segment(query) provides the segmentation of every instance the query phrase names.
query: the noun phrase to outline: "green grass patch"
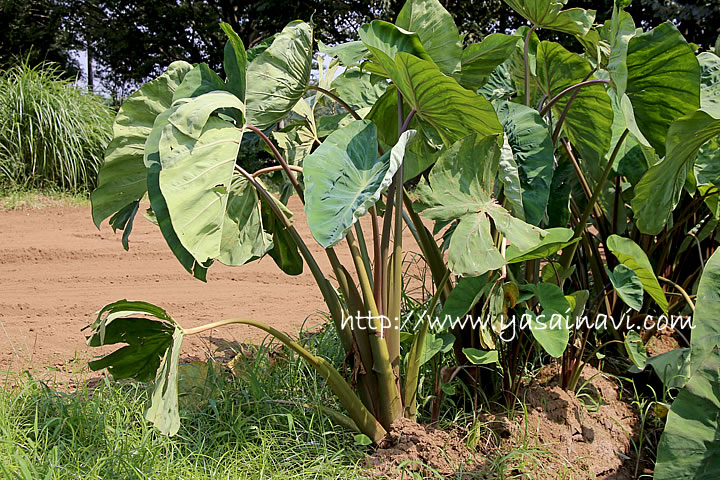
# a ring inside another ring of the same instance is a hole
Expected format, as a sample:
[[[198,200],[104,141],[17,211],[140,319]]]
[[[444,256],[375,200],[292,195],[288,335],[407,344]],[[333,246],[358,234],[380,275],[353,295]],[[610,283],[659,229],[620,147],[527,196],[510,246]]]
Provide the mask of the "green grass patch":
[[[112,124],[115,112],[102,97],[88,93],[76,87],[73,82],[61,77],[59,71],[51,65],[32,67],[25,62],[0,73],[0,185],[7,187],[38,188],[54,187],[73,192],[88,191],[95,185],[99,168],[103,160],[104,151],[112,135]]]

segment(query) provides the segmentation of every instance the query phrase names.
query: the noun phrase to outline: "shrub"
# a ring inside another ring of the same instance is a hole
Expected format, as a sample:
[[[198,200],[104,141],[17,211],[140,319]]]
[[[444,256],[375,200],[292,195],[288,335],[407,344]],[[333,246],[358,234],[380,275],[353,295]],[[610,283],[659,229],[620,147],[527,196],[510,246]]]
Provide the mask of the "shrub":
[[[104,150],[112,135],[111,125],[114,113],[101,97],[87,93],[75,87],[73,82],[62,78],[57,67],[50,64],[32,67],[26,61],[0,73],[0,185],[27,188],[59,188],[76,192],[89,190],[94,187],[99,167],[102,163]]]

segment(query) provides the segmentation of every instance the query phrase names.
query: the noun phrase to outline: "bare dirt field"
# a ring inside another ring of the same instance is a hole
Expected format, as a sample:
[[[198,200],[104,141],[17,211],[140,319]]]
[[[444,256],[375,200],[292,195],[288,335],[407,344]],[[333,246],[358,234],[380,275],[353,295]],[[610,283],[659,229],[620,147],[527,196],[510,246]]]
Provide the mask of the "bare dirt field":
[[[145,300],[163,307],[183,326],[190,327],[229,317],[244,317],[266,322],[287,333],[296,334],[303,325],[308,328],[325,321],[318,313],[327,309],[307,267],[301,276],[288,277],[268,257],[241,267],[227,267],[216,262],[209,271],[207,284],[192,278],[173,256],[157,228],[138,214],[130,240],[130,251],[124,251],[118,236],[105,223],[99,231],[92,224],[89,204],[81,207],[53,206],[40,209],[24,209],[0,212],[0,372],[18,372],[27,370],[62,382],[85,371],[87,360],[98,353],[86,347],[83,328],[94,319],[94,313],[106,304],[119,299]],[[265,338],[264,332],[245,326],[231,326],[187,339],[182,350],[185,358],[202,358],[233,342],[258,342]],[[312,238],[299,203],[295,197],[289,205],[296,215],[295,224],[326,273],[331,271],[321,247]],[[351,261],[345,245],[339,245],[338,252],[343,263],[350,267]],[[407,232],[405,243],[413,251],[419,250]]]

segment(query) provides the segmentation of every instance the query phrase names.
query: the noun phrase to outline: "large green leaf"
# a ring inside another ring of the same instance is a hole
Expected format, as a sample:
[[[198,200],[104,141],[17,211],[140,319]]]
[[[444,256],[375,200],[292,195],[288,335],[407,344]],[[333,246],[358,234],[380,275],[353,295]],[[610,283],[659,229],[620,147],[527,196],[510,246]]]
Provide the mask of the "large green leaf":
[[[627,66],[628,72],[626,92],[634,109],[634,118],[641,132],[661,156],[665,155],[666,135],[671,124],[675,120],[699,108],[700,82],[700,67],[691,48],[676,27],[668,21],[655,28],[630,39],[627,52]]]
[[[416,132],[411,130],[404,133],[393,148],[377,159],[377,132],[375,124],[368,120],[357,120],[345,127],[332,133],[312,154],[305,158],[304,167],[304,177],[306,189],[306,201],[305,210],[311,232],[320,245],[326,248],[339,242],[360,216],[364,215],[370,207],[378,201],[383,191],[390,185],[393,176],[401,164],[407,144],[414,137]]]
[[[698,287],[693,323],[694,327],[691,333],[690,342],[691,349],[690,366],[691,371],[696,370],[715,348],[720,347],[720,323],[718,319],[720,315],[720,253],[716,250],[705,265]]]
[[[336,95],[356,110],[368,107],[372,107],[384,93],[388,85],[387,81],[383,77],[358,70],[359,69],[349,69],[344,72],[335,78],[332,83]]]
[[[720,57],[716,54],[709,52],[702,52],[697,58],[702,70],[700,93],[700,102],[702,107],[707,107],[713,104],[720,103]]]
[[[607,270],[608,276],[615,290],[619,296],[628,306],[637,311],[641,310],[643,303],[643,286],[637,274],[629,267],[623,264],[618,264],[613,271]]]
[[[671,125],[667,135],[667,153],[665,159],[648,170],[635,187],[635,195],[632,202],[638,228],[642,233],[657,234],[661,231],[679,200],[687,177],[692,168],[699,149],[704,143],[720,134],[720,103],[710,105],[680,118]]]
[[[437,130],[447,145],[474,133],[489,135],[503,132],[492,105],[487,100],[473,92],[463,88],[452,78],[445,76],[433,63],[402,52],[397,54],[394,61],[381,52],[371,48],[374,54],[385,68],[410,107],[416,111],[417,115]]]
[[[630,40],[636,33],[635,25],[631,15],[619,8],[615,4],[610,24],[610,51],[607,68],[617,94],[620,98],[625,92],[628,77],[627,56],[628,45]]]
[[[548,283],[538,283],[531,286],[543,310],[539,316],[529,311],[530,319],[530,329],[533,336],[546,352],[555,358],[559,358],[566,348],[569,340],[568,314],[571,310],[570,305],[562,290],[559,286]]]
[[[156,117],[170,107],[175,90],[181,84],[184,76],[194,68],[186,62],[175,62],[169,66],[166,72],[156,79],[147,83],[125,101],[118,112],[113,125],[113,139],[105,152],[105,162],[100,170],[97,189],[91,194],[93,220],[98,228],[103,220],[125,208],[141,198],[146,193],[146,172],[143,160],[144,144],[152,129]]]
[[[546,234],[539,244],[528,250],[524,251],[520,251],[516,245],[510,245],[507,247],[506,258],[509,263],[517,263],[529,260],[546,258],[556,253],[560,250],[578,241],[578,238],[572,240],[573,234],[573,230],[562,227],[556,227],[545,230]]]
[[[448,316],[453,320],[463,318],[477,303],[493,284],[493,282],[488,281],[488,274],[475,277],[464,277],[460,279],[456,286],[452,289],[450,294],[442,306],[442,317]]]
[[[526,220],[522,196],[522,189],[518,164],[515,159],[512,149],[508,141],[507,134],[503,139],[503,145],[501,149],[501,155],[499,163],[498,175],[498,179],[502,184],[504,196],[513,215],[523,220]]]
[[[593,24],[595,17],[595,11],[576,8],[565,10],[561,10],[568,0],[504,0],[507,4],[522,16],[534,25],[538,27],[559,31],[576,35],[583,37],[589,32]]]
[[[659,441],[654,476],[654,480],[674,480],[678,479],[709,480],[720,478],[720,348],[714,347],[694,371],[686,386],[675,399],[668,414],[665,429]]]
[[[246,98],[246,72],[248,64],[247,54],[241,39],[229,24],[223,22],[219,24],[228,37],[228,41],[225,46],[224,51],[224,68],[226,76],[226,81],[228,89],[240,99]]]
[[[282,120],[300,98],[305,94],[312,66],[313,31],[309,24],[299,21],[295,21],[288,24],[274,39],[271,45],[251,61],[246,72],[247,85],[246,92],[246,121],[260,129],[265,129]]]
[[[375,20],[362,26],[358,32],[359,36],[362,41],[372,54],[374,60],[379,62],[382,67],[385,66],[378,57],[377,52],[380,52],[393,61],[398,53],[403,52],[432,61],[430,57],[423,46],[418,34],[404,30],[390,23],[378,20]]]
[[[162,167],[160,159],[160,142],[164,131],[175,128],[169,123],[169,116],[188,100],[181,101],[177,104],[156,117],[153,129],[147,139],[144,152],[144,163],[147,168],[147,190],[151,208],[163,236],[174,255],[185,269],[199,279],[205,281],[206,272],[211,262],[203,264],[196,261],[192,254],[183,246],[176,233],[169,214],[166,200],[160,190],[159,178]]]
[[[421,215],[437,221],[461,220],[451,237],[448,255],[449,266],[454,273],[464,276],[477,276],[505,265],[505,260],[495,246],[490,231],[490,219],[501,233],[513,244],[524,250],[530,249],[540,243],[545,232],[512,216],[491,197],[500,155],[496,136],[471,135],[460,140],[441,152],[437,161],[429,175],[429,182],[421,181],[417,191],[422,201],[427,207]],[[482,158],[482,163],[476,160]]]
[[[549,196],[553,173],[554,164],[553,145],[547,126],[536,110],[519,104],[508,102],[503,102],[496,107],[499,120],[502,124],[519,170],[520,183],[522,188],[522,199],[526,222],[537,226],[544,216]]]
[[[485,85],[495,69],[509,58],[520,40],[520,36],[495,33],[486,37],[480,42],[469,45],[462,53],[461,64],[461,71],[455,76],[463,87],[473,90],[476,90]]]
[[[180,350],[184,333],[165,311],[154,305],[144,302],[122,300],[108,305],[102,309],[94,323],[89,327],[93,330],[88,340],[88,345],[94,347],[123,343],[127,345],[102,358],[89,362],[89,367],[94,370],[106,368],[116,379],[131,378],[145,382],[155,379],[149,407],[144,417],[156,426],[161,433],[173,436],[179,429],[180,421],[178,409],[177,374]]]
[[[662,310],[667,314],[668,312],[668,303],[665,294],[660,285],[654,273],[654,270],[642,248],[636,244],[633,240],[615,235],[611,235],[607,240],[606,245],[617,259],[620,263],[630,268],[638,277],[644,289],[655,301]]]
[[[443,73],[450,74],[460,69],[460,60],[462,53],[462,41],[452,16],[437,0],[408,0],[399,13],[395,23],[400,28],[417,34],[427,53]]]
[[[590,84],[579,89],[568,111],[563,127],[573,145],[579,151],[582,158],[588,164],[597,166],[610,147],[613,112],[611,100],[602,84]],[[592,67],[588,61],[579,55],[570,52],[557,43],[544,41],[539,44],[537,56],[537,77],[541,91],[551,99],[564,90],[587,79],[594,79],[591,75]],[[554,104],[553,109],[556,118],[560,116],[574,95],[567,94]]]
[[[202,63],[195,66],[183,79],[182,83],[178,86],[173,95],[172,100],[173,104],[181,99],[193,98],[213,91],[227,89],[225,82],[206,64]]]
[[[163,131],[159,146],[161,169],[159,176],[159,186],[167,205],[170,218],[180,241],[199,263],[204,263],[211,259],[217,259],[228,265],[241,265],[264,254],[272,247],[270,236],[262,231],[260,208],[256,192],[243,180],[234,177],[234,167],[243,132],[230,122],[217,117],[210,117],[208,112],[232,105],[237,99],[222,103],[215,94],[224,92],[214,92],[197,98],[181,107],[170,116],[171,126]],[[184,108],[193,115],[189,121],[182,113]],[[195,134],[196,138],[185,134],[177,127],[182,127],[186,132]],[[198,125],[204,125],[197,134]]]

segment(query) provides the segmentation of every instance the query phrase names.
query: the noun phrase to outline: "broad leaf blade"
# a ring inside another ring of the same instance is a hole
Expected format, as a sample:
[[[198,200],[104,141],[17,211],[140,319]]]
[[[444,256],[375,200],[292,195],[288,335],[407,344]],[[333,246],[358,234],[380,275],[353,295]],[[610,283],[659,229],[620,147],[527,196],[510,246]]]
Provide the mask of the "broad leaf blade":
[[[319,244],[326,248],[338,243],[359,218],[379,199],[381,194],[391,183],[392,177],[401,164],[407,143],[415,136],[415,131],[405,132],[393,148],[379,159],[377,157],[377,133],[375,124],[368,120],[358,120],[331,134],[312,154],[305,158],[304,169],[304,176],[306,187],[306,204],[305,209],[311,231]]]
[[[312,66],[312,53],[313,33],[310,25],[300,21],[294,21],[287,25],[274,39],[271,45],[251,61],[247,69],[246,108],[247,122],[262,130],[273,125],[285,117],[295,104],[305,94]]]
[[[637,311],[641,310],[643,303],[643,286],[640,279],[631,268],[623,264],[618,264],[613,271],[607,270],[608,276],[615,290],[620,298],[631,308]]]
[[[93,216],[93,220],[98,227],[105,219],[141,198],[146,193],[146,173],[143,157],[144,144],[152,129],[156,117],[170,107],[175,90],[181,83],[186,74],[192,70],[192,66],[186,62],[175,62],[159,77],[143,86],[123,103],[113,124],[113,139],[105,152],[105,162],[99,171],[98,186],[91,196]]]
[[[668,303],[664,293],[654,273],[654,271],[645,253],[633,240],[615,235],[611,235],[607,240],[607,246],[620,263],[630,268],[638,277],[644,289],[655,301],[662,310],[667,314],[668,312]]]
[[[417,34],[428,55],[444,73],[451,74],[460,68],[460,60],[462,53],[462,42],[453,18],[438,0],[408,0],[399,13],[395,23],[398,27]]]

